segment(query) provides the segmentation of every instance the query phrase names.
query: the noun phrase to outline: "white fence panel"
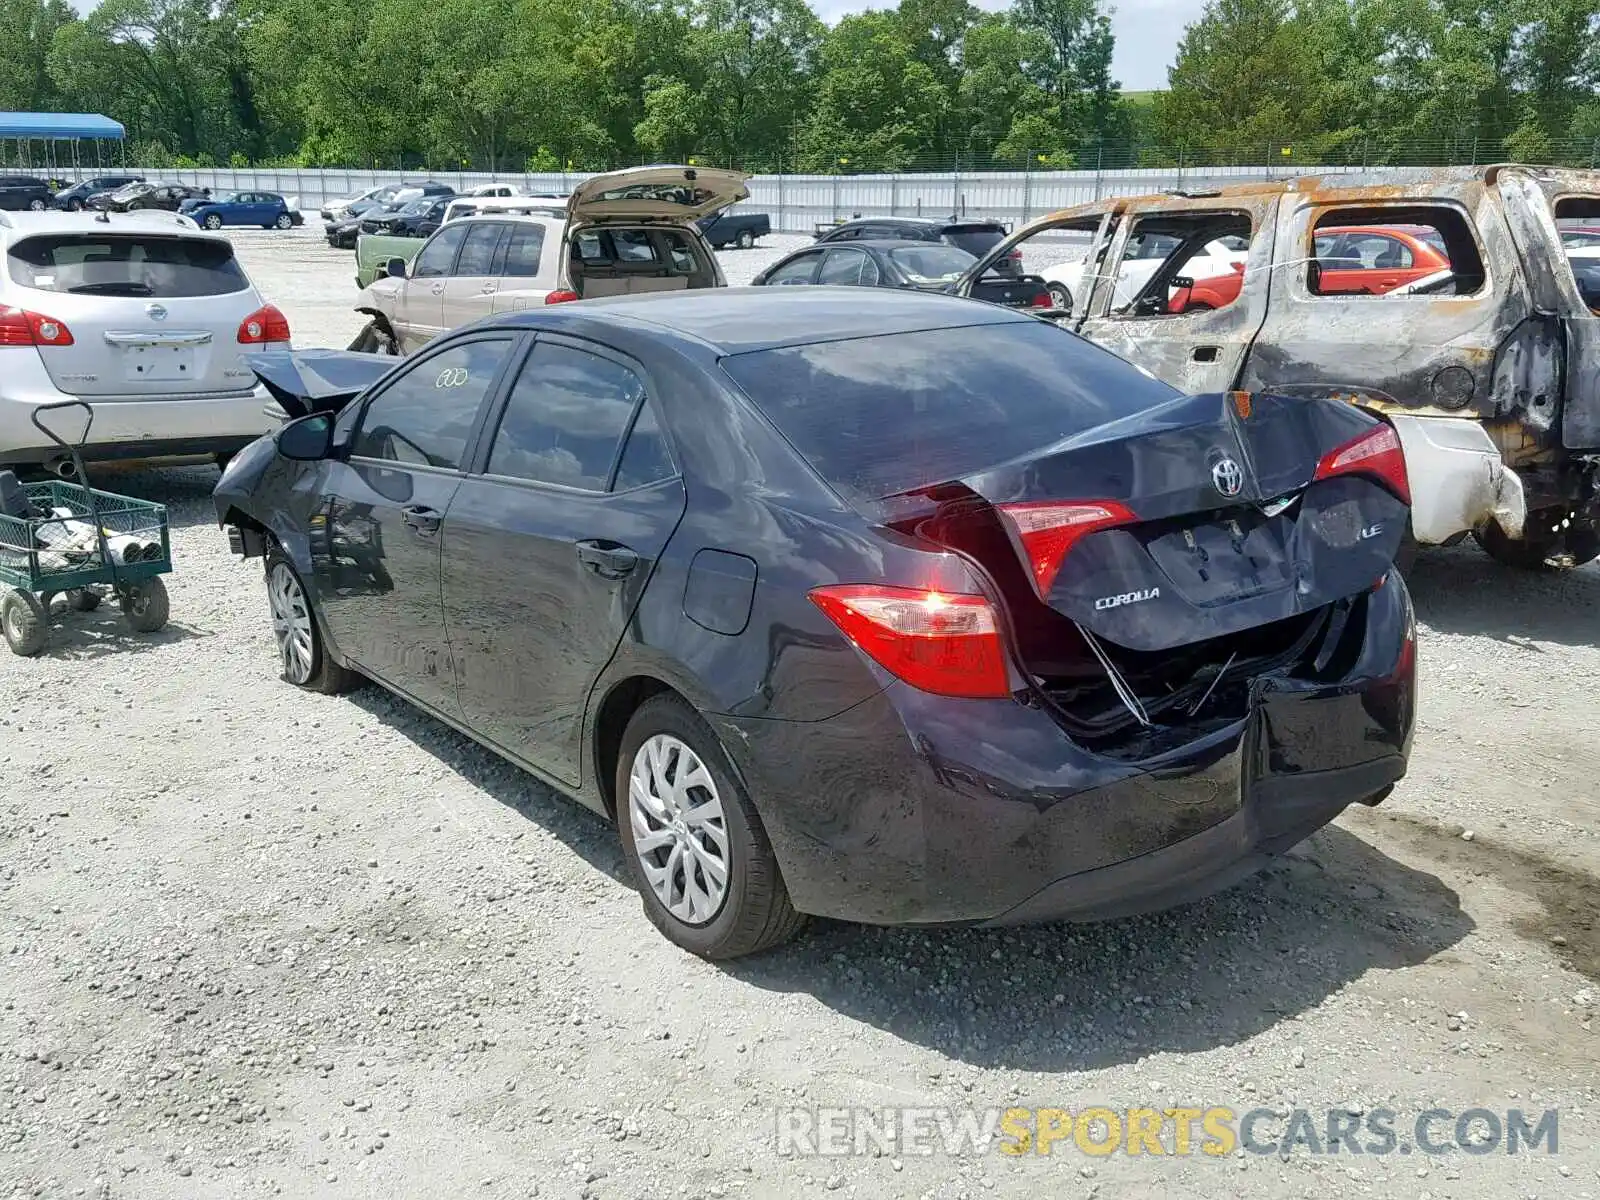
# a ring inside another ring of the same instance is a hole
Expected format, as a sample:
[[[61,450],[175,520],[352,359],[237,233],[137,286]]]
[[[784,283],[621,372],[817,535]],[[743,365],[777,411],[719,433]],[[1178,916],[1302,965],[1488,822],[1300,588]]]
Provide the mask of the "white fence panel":
[[[1015,226],[1052,211],[1114,195],[1134,195],[1167,190],[1208,191],[1225,186],[1304,173],[1334,174],[1366,170],[1382,174],[1382,168],[1338,167],[1294,169],[1270,166],[1159,168],[1046,172],[932,173],[839,176],[759,175],[750,177],[751,198],[744,207],[769,212],[775,230],[811,234],[817,225],[857,216],[925,216],[998,219]],[[429,180],[446,183],[463,193],[483,184],[512,183],[530,192],[565,194],[589,175],[581,173],[515,174],[381,171],[355,169],[217,168],[180,170],[139,169],[144,176],[209,188],[215,193],[252,189],[280,193],[311,215],[326,203],[383,184]]]

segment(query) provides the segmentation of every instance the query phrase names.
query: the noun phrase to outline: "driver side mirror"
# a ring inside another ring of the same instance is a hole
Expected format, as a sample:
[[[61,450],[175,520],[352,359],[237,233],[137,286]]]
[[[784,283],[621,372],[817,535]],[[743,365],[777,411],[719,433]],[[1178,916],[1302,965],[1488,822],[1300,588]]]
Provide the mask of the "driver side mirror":
[[[276,439],[277,451],[282,457],[295,461],[321,461],[331,456],[334,426],[334,417],[328,413],[314,413],[285,425],[279,432]]]
[[[388,277],[403,279],[407,278],[407,265],[406,260],[400,257],[392,257],[386,262],[385,272]]]

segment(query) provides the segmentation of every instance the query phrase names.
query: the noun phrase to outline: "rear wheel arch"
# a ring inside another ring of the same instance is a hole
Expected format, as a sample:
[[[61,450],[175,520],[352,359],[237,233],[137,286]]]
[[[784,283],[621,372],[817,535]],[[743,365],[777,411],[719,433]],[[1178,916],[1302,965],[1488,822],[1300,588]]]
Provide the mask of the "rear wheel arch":
[[[597,709],[594,721],[592,740],[595,768],[595,778],[607,814],[616,820],[618,812],[618,798],[615,793],[615,778],[623,736],[632,717],[646,702],[658,695],[671,694],[687,701],[677,689],[654,676],[634,675],[619,681],[608,690]]]

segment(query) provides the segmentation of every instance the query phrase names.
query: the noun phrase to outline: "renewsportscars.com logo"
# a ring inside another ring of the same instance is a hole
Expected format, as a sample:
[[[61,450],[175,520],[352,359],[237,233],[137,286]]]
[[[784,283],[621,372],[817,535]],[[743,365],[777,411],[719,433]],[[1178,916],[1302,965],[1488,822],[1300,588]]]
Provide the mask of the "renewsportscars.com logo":
[[[1348,1154],[1357,1156],[1558,1153],[1559,1110],[1427,1109],[1408,1116],[1382,1107],[1360,1112],[1349,1109],[1237,1110],[1228,1106],[1113,1109],[1105,1105],[1072,1110],[1063,1108],[831,1107],[779,1109],[776,1113],[776,1148],[778,1155],[838,1157],[875,1154],[907,1156],[999,1154],[1010,1157],[1074,1152],[1098,1158],[1114,1154],[1222,1158],[1241,1152],[1265,1156]]]

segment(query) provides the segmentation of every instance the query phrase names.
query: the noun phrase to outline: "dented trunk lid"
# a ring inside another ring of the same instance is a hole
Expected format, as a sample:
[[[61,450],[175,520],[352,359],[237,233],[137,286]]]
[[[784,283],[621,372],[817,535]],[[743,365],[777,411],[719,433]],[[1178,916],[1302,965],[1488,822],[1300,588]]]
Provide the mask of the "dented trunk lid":
[[[1387,427],[1348,405],[1237,393],[1194,396],[1094,430],[1013,462],[963,478],[959,483],[996,508],[1044,603],[1097,636],[1131,651],[1160,651],[1299,616],[1369,588],[1388,571],[1404,532],[1408,507],[1391,489],[1365,473],[1347,473],[1317,479],[1319,464],[1341,448]],[[1075,540],[1054,572],[1039,570],[1041,540],[1024,536],[1032,514],[1069,504],[1103,507],[1112,519]]]

